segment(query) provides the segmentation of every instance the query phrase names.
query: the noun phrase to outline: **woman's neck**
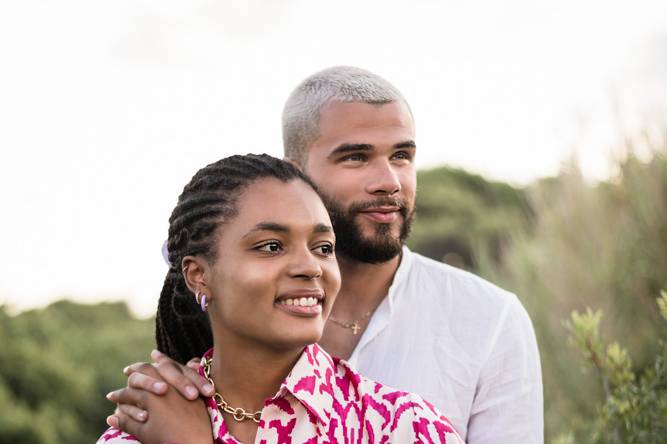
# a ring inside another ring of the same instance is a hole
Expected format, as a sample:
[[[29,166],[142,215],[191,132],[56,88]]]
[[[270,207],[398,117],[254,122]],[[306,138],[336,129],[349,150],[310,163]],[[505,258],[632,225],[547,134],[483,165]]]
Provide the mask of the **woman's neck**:
[[[291,351],[279,350],[273,350],[257,346],[257,343],[249,344],[245,341],[231,340],[216,337],[211,370],[211,377],[214,382],[216,391],[221,394],[230,406],[234,408],[240,407],[251,413],[263,409],[265,400],[274,396],[302,353],[303,348],[298,348]]]

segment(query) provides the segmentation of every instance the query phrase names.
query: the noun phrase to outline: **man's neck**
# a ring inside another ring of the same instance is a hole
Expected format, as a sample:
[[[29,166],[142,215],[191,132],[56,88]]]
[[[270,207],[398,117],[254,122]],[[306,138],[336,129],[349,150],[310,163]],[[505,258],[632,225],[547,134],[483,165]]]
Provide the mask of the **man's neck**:
[[[319,344],[332,355],[347,359],[351,356],[368,324],[370,315],[377,308],[388,293],[401,260],[400,254],[386,263],[378,264],[367,264],[339,255],[338,260],[341,272],[342,286],[334,305]]]
[[[337,318],[344,319],[358,319],[370,311],[374,311],[387,294],[401,260],[401,254],[386,262],[379,264],[370,264],[357,261],[342,255],[337,256],[341,274],[342,286],[332,310],[332,315]]]

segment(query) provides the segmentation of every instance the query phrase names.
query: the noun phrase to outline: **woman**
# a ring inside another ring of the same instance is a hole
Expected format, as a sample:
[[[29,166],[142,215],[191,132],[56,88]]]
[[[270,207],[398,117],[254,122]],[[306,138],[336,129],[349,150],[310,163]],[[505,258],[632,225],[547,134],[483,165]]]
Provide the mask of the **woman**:
[[[155,333],[159,350],[182,363],[194,355],[204,355],[201,370],[217,393],[194,410],[191,403],[175,393],[167,397],[168,411],[153,413],[145,425],[153,442],[277,443],[362,442],[462,442],[446,418],[417,395],[398,391],[360,376],[344,362],[331,357],[316,345],[341,283],[334,252],[335,239],[329,216],[312,183],[295,166],[264,154],[229,157],[201,169],[184,189],[171,216],[168,243],[170,267],[160,297]],[[125,443],[136,439],[111,427],[97,443]],[[201,332],[212,331],[212,337]]]

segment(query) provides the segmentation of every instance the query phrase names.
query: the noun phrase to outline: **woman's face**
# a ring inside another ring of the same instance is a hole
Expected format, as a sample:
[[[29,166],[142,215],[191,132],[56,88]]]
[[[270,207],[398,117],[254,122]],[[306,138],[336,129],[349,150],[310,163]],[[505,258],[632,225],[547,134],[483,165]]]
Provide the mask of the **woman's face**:
[[[288,349],[316,342],[320,339],[325,322],[340,286],[340,275],[334,252],[335,237],[328,214],[318,195],[310,186],[298,179],[286,182],[270,178],[257,181],[242,192],[237,201],[237,214],[218,229],[217,256],[206,283],[213,299],[209,309],[214,334],[226,334],[225,338],[254,342],[276,349]]]

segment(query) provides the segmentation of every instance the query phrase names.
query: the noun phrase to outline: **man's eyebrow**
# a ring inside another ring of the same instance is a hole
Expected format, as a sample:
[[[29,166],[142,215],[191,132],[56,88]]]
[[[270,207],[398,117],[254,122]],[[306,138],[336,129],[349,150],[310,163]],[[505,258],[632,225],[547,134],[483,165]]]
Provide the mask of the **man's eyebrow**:
[[[329,153],[328,158],[334,157],[343,154],[351,152],[367,151],[371,151],[373,149],[373,145],[367,144],[355,144],[345,143],[338,146]]]
[[[271,231],[283,233],[287,233],[290,231],[288,227],[284,225],[273,222],[260,222],[247,232],[243,237],[244,238],[255,232],[260,231]]]
[[[413,140],[409,140],[407,141],[401,142],[397,144],[395,144],[393,148],[396,149],[416,148],[416,144]]]
[[[313,232],[316,233],[324,233],[333,232],[333,227],[322,223],[319,223],[314,227]]]

